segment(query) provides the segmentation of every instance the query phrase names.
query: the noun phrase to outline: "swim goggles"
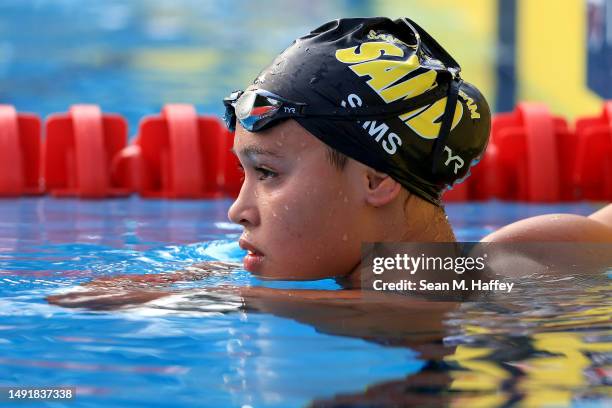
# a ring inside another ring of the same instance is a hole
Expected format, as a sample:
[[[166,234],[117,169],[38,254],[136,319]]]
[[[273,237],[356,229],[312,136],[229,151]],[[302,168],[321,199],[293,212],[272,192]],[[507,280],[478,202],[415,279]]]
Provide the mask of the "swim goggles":
[[[223,100],[226,109],[224,119],[226,125],[230,131],[235,131],[236,119],[247,131],[256,132],[268,128],[281,119],[294,118],[317,117],[329,120],[352,121],[357,120],[380,119],[399,115],[430,104],[448,95],[450,84],[437,86],[413,98],[396,101],[385,105],[367,107],[339,107],[335,109],[319,110],[305,103],[291,101],[273,93],[262,89],[257,89],[242,91],[235,91]]]

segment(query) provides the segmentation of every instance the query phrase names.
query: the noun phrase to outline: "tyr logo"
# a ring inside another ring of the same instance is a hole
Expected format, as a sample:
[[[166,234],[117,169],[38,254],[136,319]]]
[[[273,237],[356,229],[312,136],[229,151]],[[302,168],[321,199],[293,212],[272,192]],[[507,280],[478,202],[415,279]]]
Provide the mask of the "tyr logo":
[[[288,107],[284,107],[285,114],[286,113],[294,114],[296,113],[296,109],[294,108]]]
[[[464,161],[460,156],[456,155],[453,156],[453,153],[451,149],[447,146],[445,146],[444,149],[448,154],[448,157],[444,164],[446,166],[448,166],[451,161],[456,161],[454,169],[454,174],[457,174],[457,171],[464,166]]]

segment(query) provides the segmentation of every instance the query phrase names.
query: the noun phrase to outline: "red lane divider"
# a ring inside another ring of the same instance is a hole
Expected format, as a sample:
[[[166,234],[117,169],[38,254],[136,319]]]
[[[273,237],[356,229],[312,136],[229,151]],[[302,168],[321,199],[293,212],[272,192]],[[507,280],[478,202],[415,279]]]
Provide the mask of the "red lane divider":
[[[450,189],[446,190],[443,195],[443,200],[446,202],[461,202],[469,200],[469,178],[461,183],[455,185]]]
[[[140,178],[140,166],[141,150],[139,145],[132,144],[124,148],[113,156],[110,166],[110,172],[111,182],[120,188],[122,188],[130,193],[135,193],[138,189]]]
[[[144,197],[187,198],[215,198],[223,196],[225,183],[223,170],[226,160],[227,132],[219,120],[213,117],[198,116],[193,105],[171,104],[164,107],[161,115],[147,117],[142,120],[137,137],[134,143],[140,149],[138,154],[134,153],[137,157],[138,171],[137,191]]]
[[[50,115],[46,122],[46,137],[44,143],[44,176],[47,189],[55,196],[77,196],[83,198],[99,198],[128,195],[130,191],[113,183],[110,177],[111,163],[112,157],[125,147],[127,140],[127,123],[122,116],[114,114],[103,114],[97,105],[73,105],[68,114],[56,114]]]
[[[576,122],[577,147],[575,154],[572,183],[580,198],[594,200],[612,200],[612,101],[607,101],[600,116],[579,118]]]
[[[15,196],[43,194],[43,189],[41,184],[40,169],[40,144],[41,122],[40,118],[34,114],[18,113],[12,105],[0,105],[0,196]]]
[[[488,181],[492,196],[506,200],[516,200],[536,202],[552,202],[559,201],[561,197],[560,190],[561,186],[559,158],[562,143],[561,139],[568,135],[567,125],[564,119],[552,116],[544,105],[532,103],[520,103],[513,112],[495,115],[493,119],[490,145],[495,146],[489,156],[489,164],[494,160],[491,177]]]
[[[472,200],[486,200],[494,198],[493,193],[495,186],[496,180],[494,171],[497,160],[497,146],[490,142],[479,161],[472,164],[469,171],[469,176],[463,181],[443,193],[443,202],[460,202]]]
[[[498,181],[496,175],[496,166],[498,162],[499,151],[497,146],[490,139],[488,145],[481,159],[476,165],[471,168],[472,175],[467,179],[469,191],[468,196],[468,200],[486,200],[495,198],[494,194]]]
[[[41,149],[41,121],[37,115],[17,113],[11,105],[0,105],[0,197],[44,193],[44,187],[55,196],[75,196],[83,198],[100,198],[127,195],[136,192],[145,197],[176,198],[199,198],[236,197],[240,190],[242,178],[237,159],[230,151],[233,144],[233,136],[217,118],[198,115],[193,105],[171,104],[164,107],[159,115],[144,117],[132,145],[127,145],[127,121],[120,115],[102,113],[98,105],[74,105],[67,113],[50,115],[45,124],[46,135]],[[443,194],[444,202],[492,199],[548,202],[582,200],[612,200],[612,101],[608,101],[599,116],[578,118],[573,132],[564,118],[553,116],[543,104],[520,103],[513,112],[494,115],[489,144],[479,163],[470,169],[471,176]]]

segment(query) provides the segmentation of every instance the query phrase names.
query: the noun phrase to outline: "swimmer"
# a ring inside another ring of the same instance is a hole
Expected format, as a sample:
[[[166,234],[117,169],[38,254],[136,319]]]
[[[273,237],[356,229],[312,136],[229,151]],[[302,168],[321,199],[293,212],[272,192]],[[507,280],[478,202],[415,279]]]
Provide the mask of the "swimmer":
[[[456,346],[445,344],[449,312],[458,310],[460,303],[388,294],[372,294],[364,303],[361,289],[361,242],[455,242],[455,237],[440,199],[445,188],[462,179],[486,149],[490,127],[489,106],[476,87],[460,80],[458,65],[429,35],[408,19],[369,18],[331,21],[292,43],[244,92],[235,92],[225,100],[228,126],[235,127],[234,150],[244,170],[244,181],[238,197],[229,210],[229,219],[244,229],[238,245],[247,251],[243,267],[261,278],[305,280],[335,278],[344,290],[296,290],[259,287],[231,287],[173,290],[172,283],[204,279],[212,275],[227,274],[240,265],[208,261],[173,273],[117,276],[94,279],[78,291],[46,297],[51,304],[95,310],[115,310],[143,305],[181,309],[169,299],[191,293],[196,297],[211,293],[240,298],[244,309],[289,318],[314,327],[318,332],[361,339],[387,346],[408,347],[428,364],[415,374],[370,385],[362,391],[314,401],[311,406],[447,406],[455,399],[462,405],[470,405],[450,386],[456,379],[444,364],[444,357],[454,354]],[[612,242],[612,204],[586,217],[568,214],[552,214],[520,220],[482,238],[486,242]],[[510,379],[519,369],[517,364],[496,365],[494,376],[503,379],[503,391],[491,391],[507,405],[517,402]],[[467,396],[492,395],[470,388]],[[527,271],[512,258],[512,270]],[[526,395],[525,386],[516,393]]]
[[[455,242],[455,237],[440,199],[444,190],[468,176],[470,167],[475,165],[487,147],[491,117],[487,101],[473,84],[461,80],[459,64],[428,34],[410,19],[354,18],[331,21],[295,41],[243,91],[234,92],[225,100],[227,125],[236,132],[233,149],[244,171],[244,183],[228,214],[231,221],[245,228],[238,244],[247,251],[243,268],[263,278],[290,280],[336,279],[347,290],[333,291],[280,290],[264,288],[233,288],[248,302],[286,314],[288,309],[263,304],[262,299],[289,302],[327,302],[359,300],[362,242]],[[158,275],[126,276],[99,279],[84,285],[95,291],[79,302],[78,293],[49,296],[49,302],[69,307],[111,308],[147,302],[173,293],[158,289],[180,280],[203,279],[211,273],[227,273],[231,265],[210,262],[185,271]],[[484,237],[482,242],[612,242],[612,204],[586,217],[568,214],[551,214],[520,220]],[[123,289],[114,297],[108,288]],[[97,288],[104,296],[94,297]]]

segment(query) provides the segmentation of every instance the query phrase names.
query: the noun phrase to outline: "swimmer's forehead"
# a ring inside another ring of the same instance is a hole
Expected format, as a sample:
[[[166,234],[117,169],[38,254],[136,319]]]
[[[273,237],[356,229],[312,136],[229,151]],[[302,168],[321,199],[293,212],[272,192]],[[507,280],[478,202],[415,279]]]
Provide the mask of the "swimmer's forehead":
[[[296,124],[283,124],[261,132],[253,133],[239,127],[236,132],[232,151],[239,156],[251,159],[255,159],[264,157],[273,159],[290,158],[316,147],[321,143],[317,139],[310,135],[305,135],[306,131]]]
[[[249,145],[243,146],[237,149],[233,147],[231,150],[234,154],[246,157],[252,159],[254,159],[260,156],[266,156],[274,158],[283,158],[283,155],[279,152],[272,150],[270,150],[256,144]]]

